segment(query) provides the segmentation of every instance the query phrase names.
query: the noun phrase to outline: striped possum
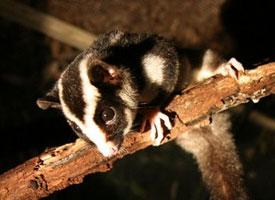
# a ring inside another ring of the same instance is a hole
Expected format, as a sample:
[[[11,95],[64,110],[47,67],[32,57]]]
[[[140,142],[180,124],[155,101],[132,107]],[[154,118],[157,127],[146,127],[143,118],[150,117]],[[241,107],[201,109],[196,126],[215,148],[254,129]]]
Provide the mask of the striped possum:
[[[56,108],[61,108],[69,124],[78,136],[94,143],[100,152],[107,157],[113,156],[119,152],[124,137],[131,129],[142,109],[143,118],[140,129],[144,130],[146,124],[150,125],[150,134],[154,145],[159,145],[163,139],[165,129],[171,130],[172,126],[168,116],[161,111],[171,96],[184,88],[188,82],[195,80],[199,81],[216,73],[220,73],[224,75],[229,75],[237,79],[239,71],[243,71],[243,67],[236,59],[232,58],[228,61],[220,58],[215,52],[208,50],[191,53],[187,50],[179,50],[174,43],[158,35],[142,33],[130,33],[116,30],[102,35],[86,50],[76,57],[72,63],[66,68],[53,88],[42,98],[38,99],[37,104],[41,109]],[[231,148],[218,145],[215,153],[218,159],[225,162],[226,173],[236,173],[235,178],[229,183],[241,186],[241,167],[237,170],[232,166],[241,166],[236,152],[234,143],[231,136],[227,136],[215,134],[214,142],[220,141]],[[192,144],[193,137],[189,137],[186,142],[186,138],[179,138],[178,143],[181,147],[195,155],[204,177],[214,176],[214,171],[202,169],[207,167],[206,161],[202,156],[206,150],[205,155],[211,153],[208,147],[202,147],[200,136]],[[194,73],[190,69],[195,66],[202,68]],[[242,189],[236,189],[235,194],[244,193]],[[194,132],[206,132],[205,130],[198,128]],[[210,189],[213,198],[217,192]],[[210,187],[215,187],[216,184],[206,184]],[[208,127],[207,132],[212,133],[212,129]],[[221,152],[228,149],[232,152]],[[203,178],[208,182],[213,180]],[[196,148],[196,141],[200,142]],[[213,169],[220,169],[214,165]],[[241,199],[245,199],[245,193]],[[206,142],[211,143],[211,139]],[[225,176],[230,179],[229,175]]]

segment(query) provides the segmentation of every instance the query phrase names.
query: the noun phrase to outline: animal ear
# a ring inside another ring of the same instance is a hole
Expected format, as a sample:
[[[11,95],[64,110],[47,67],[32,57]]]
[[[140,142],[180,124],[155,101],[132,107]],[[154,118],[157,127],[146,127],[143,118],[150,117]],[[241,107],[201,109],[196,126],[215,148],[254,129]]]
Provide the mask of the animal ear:
[[[36,104],[37,102],[38,107],[44,110],[51,108],[54,108],[61,109],[61,106],[59,98],[57,83],[44,97],[37,99]]]
[[[94,60],[89,64],[88,75],[90,80],[92,84],[97,85],[107,85],[120,86],[122,82],[121,72],[120,71],[116,66],[112,65],[110,65],[102,61],[98,60]]]

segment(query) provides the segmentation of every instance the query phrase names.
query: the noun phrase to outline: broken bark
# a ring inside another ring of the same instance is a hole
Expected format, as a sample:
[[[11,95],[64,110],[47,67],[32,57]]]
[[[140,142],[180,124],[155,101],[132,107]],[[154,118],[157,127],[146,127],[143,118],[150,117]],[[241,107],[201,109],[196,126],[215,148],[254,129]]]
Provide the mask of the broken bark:
[[[126,156],[151,145],[148,131],[144,133],[136,133],[128,134],[123,142],[122,149],[118,155],[110,158],[105,158],[97,151],[95,147],[79,139],[75,142],[51,149],[44,152],[40,155],[29,160],[13,169],[6,172],[0,176],[0,199],[37,199],[47,196],[55,191],[64,189],[70,185],[81,183],[86,175],[98,172],[104,172],[110,170],[114,162]],[[260,66],[256,69],[247,71],[237,81],[232,78],[218,75],[195,85],[191,86],[183,91],[181,95],[176,96],[167,107],[167,110],[172,113],[176,113],[175,124],[168,137],[162,142],[165,143],[172,140],[194,126],[203,125],[210,123],[208,119],[211,114],[216,113],[249,101],[258,102],[260,98],[270,95],[275,93],[275,63],[270,63],[265,65]]]

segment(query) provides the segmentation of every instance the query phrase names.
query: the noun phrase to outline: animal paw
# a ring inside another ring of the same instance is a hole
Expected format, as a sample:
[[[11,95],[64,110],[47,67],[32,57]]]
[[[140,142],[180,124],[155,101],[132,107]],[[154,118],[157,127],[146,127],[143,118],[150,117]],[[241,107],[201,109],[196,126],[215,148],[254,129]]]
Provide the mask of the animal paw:
[[[231,58],[228,62],[222,65],[221,65],[217,71],[219,73],[223,75],[224,76],[229,76],[235,79],[235,80],[239,80],[238,79],[240,75],[240,73],[244,73],[244,68],[242,64],[234,58]]]
[[[161,122],[163,121],[165,126],[167,130],[171,130],[172,129],[172,125],[168,116],[160,111],[159,109],[154,109],[156,110],[151,110],[147,115],[141,126],[141,131],[144,131],[147,121],[149,122],[150,126],[150,137],[153,142],[153,145],[156,146],[160,145],[162,141],[164,138],[164,133],[165,131],[163,127]]]

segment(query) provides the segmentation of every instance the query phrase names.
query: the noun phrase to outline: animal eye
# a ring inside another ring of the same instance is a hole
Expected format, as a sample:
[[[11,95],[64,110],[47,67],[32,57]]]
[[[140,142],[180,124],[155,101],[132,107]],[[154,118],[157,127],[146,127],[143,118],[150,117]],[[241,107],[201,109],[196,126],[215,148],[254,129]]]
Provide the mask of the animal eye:
[[[114,109],[111,107],[108,107],[104,108],[101,114],[101,117],[103,121],[107,124],[111,123],[113,119],[114,119],[116,114]]]

